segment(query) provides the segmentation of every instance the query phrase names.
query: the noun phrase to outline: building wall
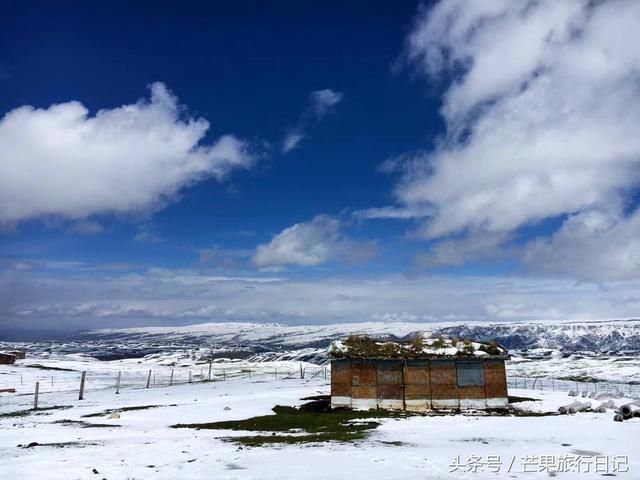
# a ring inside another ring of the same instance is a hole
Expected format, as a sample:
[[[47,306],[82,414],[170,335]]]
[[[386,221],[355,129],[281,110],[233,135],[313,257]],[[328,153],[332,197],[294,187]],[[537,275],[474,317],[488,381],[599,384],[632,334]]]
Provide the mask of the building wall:
[[[470,409],[503,408],[508,405],[506,375],[504,360],[483,360],[481,365],[484,381],[483,385],[459,385],[458,366],[466,360],[450,359],[418,360],[333,359],[332,364],[331,387],[333,407],[346,407],[356,409],[364,409],[379,408],[418,411],[430,409]],[[464,364],[461,368],[470,367]]]
[[[0,354],[0,364],[12,364],[14,363],[16,358],[14,355],[6,354]]]

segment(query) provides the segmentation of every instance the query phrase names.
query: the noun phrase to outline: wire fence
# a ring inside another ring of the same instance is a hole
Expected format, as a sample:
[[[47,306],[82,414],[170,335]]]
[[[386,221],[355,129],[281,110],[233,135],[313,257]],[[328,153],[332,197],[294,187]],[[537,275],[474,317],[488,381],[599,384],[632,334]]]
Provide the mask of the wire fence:
[[[83,399],[88,392],[100,390],[111,390],[117,394],[126,389],[147,389],[206,382],[223,382],[233,380],[242,380],[252,382],[259,382],[283,380],[304,380],[309,379],[328,380],[331,376],[331,369],[327,366],[311,366],[301,363],[297,369],[290,366],[274,366],[262,363],[235,365],[231,363],[218,364],[212,363],[189,367],[175,367],[159,366],[145,370],[140,369],[132,370],[85,371],[41,373],[30,375],[26,382],[20,377],[21,390],[17,394],[33,396],[35,409],[38,404],[38,397],[43,394],[62,392],[77,392],[79,399]],[[521,389],[539,391],[575,392],[579,395],[587,396],[591,393],[605,393],[616,396],[640,397],[640,385],[606,382],[589,382],[540,377],[531,377],[507,375],[507,385],[509,389]]]
[[[83,399],[88,392],[103,390],[111,390],[118,394],[125,389],[146,389],[207,382],[221,382],[235,380],[243,380],[251,382],[259,382],[297,379],[301,380],[312,379],[327,380],[330,376],[330,369],[325,366],[312,366],[300,364],[297,369],[289,365],[285,367],[268,365],[264,363],[247,364],[239,365],[210,363],[193,367],[173,367],[159,366],[145,370],[140,369],[68,371],[59,371],[15,374],[11,381],[5,377],[0,387],[0,392],[15,393],[19,395],[30,395],[34,397],[34,406],[38,406],[36,397],[46,394],[77,392],[79,399]]]
[[[589,382],[539,377],[507,376],[507,384],[509,388],[545,391],[555,391],[566,392],[573,391],[579,393],[585,392],[587,394],[592,392],[597,393],[607,393],[613,395],[623,395],[631,397],[636,397],[640,396],[640,385],[608,382]]]

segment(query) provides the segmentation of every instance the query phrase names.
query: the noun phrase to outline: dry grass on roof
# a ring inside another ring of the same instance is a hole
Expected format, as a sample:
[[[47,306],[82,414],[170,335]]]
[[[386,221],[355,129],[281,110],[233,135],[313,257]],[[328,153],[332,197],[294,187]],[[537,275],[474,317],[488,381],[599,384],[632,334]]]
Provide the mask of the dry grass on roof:
[[[352,334],[342,342],[341,349],[334,344],[330,350],[329,355],[334,358],[348,357],[353,358],[407,358],[422,359],[438,357],[457,357],[478,356],[476,352],[482,352],[488,355],[502,356],[507,354],[506,350],[496,342],[485,343],[473,342],[469,340],[445,339],[441,338],[433,339],[426,339],[421,335],[417,335],[409,341],[400,343],[382,339],[377,339],[369,336]],[[456,348],[455,353],[437,351],[442,350]]]

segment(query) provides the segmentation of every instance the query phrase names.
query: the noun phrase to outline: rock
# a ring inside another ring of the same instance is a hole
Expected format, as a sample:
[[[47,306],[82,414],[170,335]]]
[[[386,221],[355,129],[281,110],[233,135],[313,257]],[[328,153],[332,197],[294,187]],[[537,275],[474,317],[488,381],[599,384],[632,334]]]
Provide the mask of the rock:
[[[231,408],[227,406],[225,406],[223,410],[227,411],[231,410]]]

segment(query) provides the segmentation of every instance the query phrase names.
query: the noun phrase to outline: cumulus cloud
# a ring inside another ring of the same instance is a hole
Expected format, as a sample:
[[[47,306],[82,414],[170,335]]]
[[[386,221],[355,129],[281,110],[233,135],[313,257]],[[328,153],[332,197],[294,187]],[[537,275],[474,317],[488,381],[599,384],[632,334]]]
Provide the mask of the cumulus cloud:
[[[636,212],[629,216],[625,216],[618,211],[608,211],[588,210],[571,216],[551,238],[543,238],[532,241],[524,249],[523,260],[526,266],[533,272],[556,275],[571,271],[578,280],[601,281],[623,279],[634,279],[640,277],[640,212]]]
[[[492,232],[483,232],[459,238],[452,238],[443,240],[437,243],[427,252],[417,254],[414,260],[415,266],[422,268],[430,268],[454,265],[452,266],[461,265],[469,261],[481,260],[494,260],[501,257],[507,257],[511,253],[502,246],[509,240],[508,236],[502,232],[498,233]]]
[[[375,243],[371,242],[362,243],[353,241],[341,232],[342,223],[339,219],[326,215],[318,215],[308,222],[304,223],[299,223],[287,228],[272,238],[271,242],[257,246],[253,259],[254,264],[260,268],[289,265],[314,266],[333,260],[343,260],[354,263],[359,263],[367,260],[376,254],[377,250]]]
[[[56,216],[79,220],[99,213],[140,213],[156,209],[173,200],[182,188],[209,177],[222,180],[234,169],[249,167],[254,161],[247,142],[227,134],[210,143],[203,141],[210,125],[204,118],[191,118],[163,83],[153,83],[150,98],[112,109],[103,109],[92,115],[85,106],[76,101],[53,105],[45,109],[23,106],[6,113],[0,121],[0,222],[9,223],[45,216]]]
[[[405,54],[406,61],[432,82],[448,82],[441,112],[447,124],[447,132],[432,152],[408,165],[394,193],[400,205],[409,208],[428,207],[434,211],[417,232],[422,238],[435,239],[461,234],[491,233],[498,236],[549,218],[568,217],[567,222],[552,240],[529,246],[526,263],[535,269],[567,274],[581,273],[582,263],[592,263],[588,270],[605,278],[623,278],[640,274],[640,261],[635,255],[624,257],[634,265],[627,269],[598,263],[597,255],[556,262],[560,252],[572,243],[586,253],[607,236],[602,230],[592,228],[591,220],[625,202],[640,182],[640,48],[640,4],[634,1],[616,0],[605,2],[568,1],[480,2],[453,0],[438,3],[433,9],[422,8],[408,37]],[[629,231],[639,234],[636,212],[624,214],[618,207],[616,214],[608,214],[606,227],[613,249],[629,247],[624,243]],[[624,239],[612,232],[624,232]]]
[[[336,105],[342,101],[343,97],[343,93],[328,89],[313,91],[309,98],[309,103],[300,118],[296,126],[287,133],[282,143],[282,152],[287,153],[298,147],[301,142],[308,136],[310,130],[321,120],[334,109]]]

